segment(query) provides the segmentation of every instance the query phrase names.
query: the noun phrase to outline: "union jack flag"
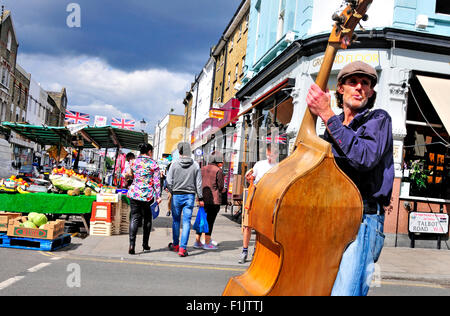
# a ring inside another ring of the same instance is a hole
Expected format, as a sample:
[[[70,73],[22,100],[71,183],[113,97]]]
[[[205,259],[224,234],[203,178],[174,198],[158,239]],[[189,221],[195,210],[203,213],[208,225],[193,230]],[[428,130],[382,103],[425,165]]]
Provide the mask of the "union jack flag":
[[[90,118],[89,114],[87,114],[79,112],[71,111],[66,109],[65,116],[65,122],[77,124],[82,123],[89,123]]]
[[[287,142],[287,134],[282,134],[275,137],[275,143],[278,144],[286,144]],[[272,136],[268,136],[267,138],[266,136],[266,143],[272,143]]]
[[[111,120],[111,125],[115,127],[117,127],[123,129],[133,130],[135,126],[135,120],[131,119],[127,119],[113,118]]]

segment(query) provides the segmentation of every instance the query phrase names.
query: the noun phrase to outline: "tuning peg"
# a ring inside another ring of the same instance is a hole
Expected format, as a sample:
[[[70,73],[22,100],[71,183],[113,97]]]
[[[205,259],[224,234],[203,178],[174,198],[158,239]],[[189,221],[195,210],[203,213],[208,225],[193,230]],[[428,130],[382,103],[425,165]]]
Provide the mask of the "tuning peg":
[[[358,0],[346,0],[346,2],[353,8],[351,9],[355,9],[358,5]]]
[[[367,21],[369,17],[366,13],[362,18],[363,21]]]
[[[336,22],[339,25],[343,24],[343,22],[344,24],[346,19],[345,16],[341,16],[336,13],[335,12],[332,16],[332,20]]]

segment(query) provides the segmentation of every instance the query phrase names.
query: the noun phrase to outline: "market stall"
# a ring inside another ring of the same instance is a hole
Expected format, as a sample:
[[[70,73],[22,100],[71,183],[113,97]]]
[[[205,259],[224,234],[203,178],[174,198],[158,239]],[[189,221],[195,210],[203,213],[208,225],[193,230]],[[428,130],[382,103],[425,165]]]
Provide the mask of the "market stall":
[[[88,223],[94,202],[99,202],[98,195],[111,194],[119,197],[120,203],[130,204],[124,191],[120,192],[117,188],[103,185],[76,172],[76,169],[54,168],[50,176],[51,186],[35,183],[35,179],[18,179],[13,175],[8,179],[0,179],[0,211],[27,213],[63,214],[68,215],[81,215],[85,227],[89,232]],[[77,148],[80,153],[83,148],[105,148],[107,153],[108,148],[116,148],[118,153],[121,148],[134,150],[139,148],[140,144],[147,142],[148,137],[146,133],[115,128],[110,126],[100,127],[77,126],[76,128],[40,126],[3,122],[3,128],[7,128],[28,139],[41,145],[50,145],[57,149],[54,157],[60,158],[64,147],[70,147]],[[99,201],[108,203],[103,199]]]

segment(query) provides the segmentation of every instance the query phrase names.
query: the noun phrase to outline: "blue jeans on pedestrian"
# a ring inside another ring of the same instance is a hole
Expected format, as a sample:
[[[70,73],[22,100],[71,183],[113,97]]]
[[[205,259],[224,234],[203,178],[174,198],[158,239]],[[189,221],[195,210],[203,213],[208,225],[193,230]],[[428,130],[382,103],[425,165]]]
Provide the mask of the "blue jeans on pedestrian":
[[[195,194],[174,194],[172,197],[172,213],[173,221],[172,225],[173,243],[174,246],[179,245],[182,249],[187,249],[187,245],[189,237],[191,226],[191,221],[195,200]],[[181,244],[180,241],[180,227],[181,217],[183,225],[182,227]]]
[[[348,246],[343,255],[340,265],[337,277],[334,284],[331,295],[334,296],[366,296],[369,290],[375,268],[376,263],[383,247],[385,235],[383,234],[384,224],[384,214],[380,215],[369,215],[365,214],[357,235],[357,239]]]

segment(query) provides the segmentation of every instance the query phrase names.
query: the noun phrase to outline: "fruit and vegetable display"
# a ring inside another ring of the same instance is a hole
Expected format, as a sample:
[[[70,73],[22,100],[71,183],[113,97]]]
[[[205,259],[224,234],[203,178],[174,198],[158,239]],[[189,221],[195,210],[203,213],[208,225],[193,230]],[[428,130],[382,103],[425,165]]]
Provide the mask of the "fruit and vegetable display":
[[[30,186],[30,184],[21,178],[17,178],[16,176],[12,175],[10,178],[6,179],[0,179],[0,192],[13,193],[20,192],[18,193],[26,192],[26,188]]]
[[[88,196],[95,195],[102,192],[115,193],[116,191],[116,187],[108,186],[103,186],[87,176],[76,172],[73,170],[62,167],[60,168],[54,168],[49,177],[49,181],[38,179],[30,179],[29,182],[26,181],[13,175],[7,179],[0,179],[0,193],[16,193],[25,194],[37,192],[42,192],[66,194],[73,196],[85,195]]]
[[[54,186],[61,190],[66,191],[78,189],[82,192],[84,190],[87,179],[85,176],[78,174],[74,171],[70,169],[66,169],[63,167],[58,169],[56,168],[54,169],[49,177],[50,180]]]

